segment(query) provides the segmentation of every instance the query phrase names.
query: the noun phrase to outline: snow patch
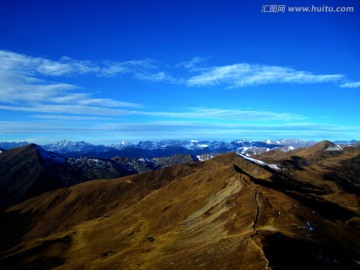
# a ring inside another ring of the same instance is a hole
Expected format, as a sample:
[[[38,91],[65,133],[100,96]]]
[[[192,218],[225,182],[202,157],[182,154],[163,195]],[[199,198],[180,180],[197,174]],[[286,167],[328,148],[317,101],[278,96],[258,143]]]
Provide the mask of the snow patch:
[[[274,170],[282,170],[275,164],[269,164],[263,161],[256,159],[240,154],[238,155],[242,157],[245,159],[250,161],[263,167],[268,167]]]
[[[249,147],[244,146],[241,152],[241,154],[245,154],[249,148]]]
[[[271,169],[280,171],[282,169],[280,168],[275,164],[270,164],[268,165]]]
[[[143,163],[150,162],[151,162],[151,160],[145,157],[141,157],[143,158],[136,159],[140,162],[145,162]]]
[[[206,144],[199,144],[198,147],[202,148],[206,148],[210,145]]]
[[[337,145],[334,145],[330,146],[324,149],[324,151],[342,151],[343,149],[341,146]]]

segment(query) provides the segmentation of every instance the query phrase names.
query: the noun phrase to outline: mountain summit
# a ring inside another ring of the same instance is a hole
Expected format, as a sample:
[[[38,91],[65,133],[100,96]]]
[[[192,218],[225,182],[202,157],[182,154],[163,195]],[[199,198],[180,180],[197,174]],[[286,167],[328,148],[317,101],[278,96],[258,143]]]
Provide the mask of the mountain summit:
[[[0,205],[4,206],[19,202],[27,198],[39,195],[43,192],[66,186],[66,183],[59,178],[58,172],[64,169],[66,165],[66,160],[57,154],[45,151],[35,144],[31,144],[5,151],[0,156]]]

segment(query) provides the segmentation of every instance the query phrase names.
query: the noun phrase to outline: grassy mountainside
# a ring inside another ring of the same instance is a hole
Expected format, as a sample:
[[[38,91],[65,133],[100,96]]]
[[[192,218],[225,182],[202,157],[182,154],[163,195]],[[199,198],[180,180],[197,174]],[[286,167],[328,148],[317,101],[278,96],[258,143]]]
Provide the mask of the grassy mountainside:
[[[263,166],[232,153],[218,156],[208,161],[173,166],[157,171],[105,181],[99,180],[82,183],[71,187],[48,192],[7,209],[2,215],[2,251],[0,255],[0,266],[5,269],[220,269],[303,269],[312,266],[318,269],[358,269],[360,258],[360,223],[359,194],[356,188],[349,192],[343,181],[327,177],[350,167],[360,154],[360,147],[346,148],[332,153],[321,145],[296,152],[281,154],[268,153],[264,160],[279,167]],[[347,173],[341,176],[354,184]]]

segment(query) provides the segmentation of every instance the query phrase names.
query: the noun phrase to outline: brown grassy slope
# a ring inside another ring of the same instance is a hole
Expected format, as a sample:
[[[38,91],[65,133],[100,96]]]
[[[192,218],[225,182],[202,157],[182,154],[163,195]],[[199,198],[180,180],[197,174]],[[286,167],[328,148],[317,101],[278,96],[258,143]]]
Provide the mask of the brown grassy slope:
[[[149,173],[108,181],[92,181],[69,188],[47,193],[8,209],[4,221],[11,216],[19,223],[26,217],[26,227],[21,233],[22,239],[16,246],[0,254],[0,265],[8,268],[45,269],[53,268],[60,269],[269,269],[302,269],[311,265],[325,269],[356,269],[356,260],[360,259],[359,248],[360,225],[358,194],[348,194],[330,180],[322,178],[317,170],[313,176],[309,170],[306,180],[291,177],[299,171],[292,168],[279,172],[268,170],[231,153],[205,162],[180,165]],[[312,179],[311,185],[307,179]]]

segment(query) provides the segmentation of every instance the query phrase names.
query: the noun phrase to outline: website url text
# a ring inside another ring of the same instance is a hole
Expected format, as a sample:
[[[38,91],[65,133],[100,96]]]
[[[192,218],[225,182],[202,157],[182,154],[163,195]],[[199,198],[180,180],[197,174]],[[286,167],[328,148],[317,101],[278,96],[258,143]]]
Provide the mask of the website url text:
[[[261,13],[283,13],[287,12],[292,13],[347,13],[354,12],[355,8],[352,6],[342,7],[326,6],[328,5],[318,6],[313,5],[311,6],[296,6],[276,5],[262,5]]]

